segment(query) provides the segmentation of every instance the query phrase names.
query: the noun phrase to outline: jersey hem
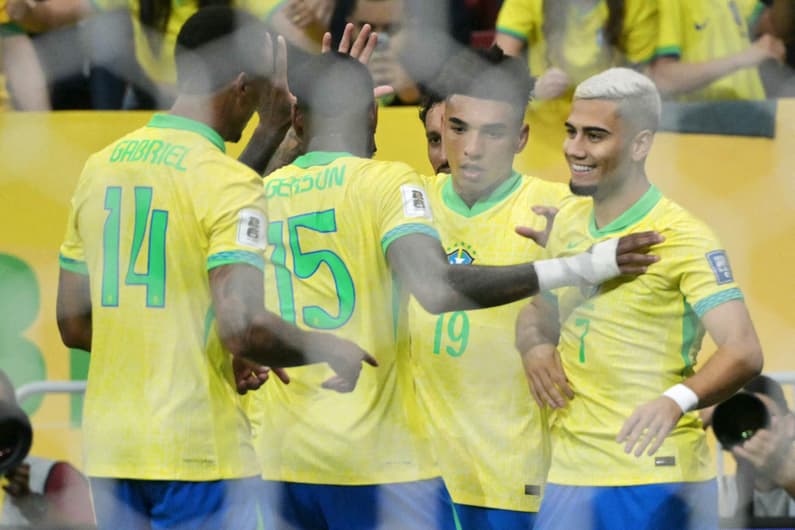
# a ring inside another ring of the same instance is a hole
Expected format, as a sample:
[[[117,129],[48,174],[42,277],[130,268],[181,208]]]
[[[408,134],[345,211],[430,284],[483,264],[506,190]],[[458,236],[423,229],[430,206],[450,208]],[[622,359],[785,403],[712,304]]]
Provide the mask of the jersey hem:
[[[59,264],[60,268],[71,272],[84,275],[88,275],[89,273],[87,266],[87,264],[83,261],[68,258],[62,255],[59,255]]]

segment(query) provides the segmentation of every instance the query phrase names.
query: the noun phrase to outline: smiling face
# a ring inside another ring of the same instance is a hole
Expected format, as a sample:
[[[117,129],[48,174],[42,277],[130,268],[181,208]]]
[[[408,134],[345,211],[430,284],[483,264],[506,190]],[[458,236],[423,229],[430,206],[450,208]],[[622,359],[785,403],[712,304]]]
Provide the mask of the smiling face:
[[[633,161],[630,133],[618,113],[617,103],[607,100],[588,100],[578,99],[573,102],[572,109],[566,124],[566,138],[564,142],[564,154],[569,166],[571,175],[570,188],[574,194],[599,197],[603,197],[621,185],[623,180],[630,174],[630,168]]]
[[[461,95],[454,95],[448,99],[445,106],[444,145],[451,170],[455,189],[464,199],[473,202],[488,195],[512,174],[514,156],[524,148],[528,137],[528,127],[523,124],[523,116],[510,103]]]

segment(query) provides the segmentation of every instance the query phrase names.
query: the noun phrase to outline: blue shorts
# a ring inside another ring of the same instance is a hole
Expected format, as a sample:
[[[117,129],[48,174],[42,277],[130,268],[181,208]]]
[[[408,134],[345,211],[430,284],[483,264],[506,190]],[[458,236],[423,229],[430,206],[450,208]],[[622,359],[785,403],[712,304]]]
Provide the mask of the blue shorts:
[[[90,482],[98,530],[154,530],[167,528],[171,530],[208,530],[229,529],[254,530],[272,527],[267,525],[269,520],[259,505],[262,489],[262,480],[257,477],[243,479],[202,482],[92,478]]]
[[[459,524],[460,530],[529,530],[533,529],[536,516],[536,512],[526,512],[474,506],[454,503],[456,514]]]
[[[456,526],[452,502],[443,481],[438,478],[413,482],[355,486],[265,481],[266,498],[271,510],[277,514],[278,524],[274,527],[280,530],[402,530],[411,529],[434,530],[455,530]]]
[[[547,484],[536,524],[536,530],[568,529],[589,530],[716,530],[718,526],[717,499],[717,487],[714,479],[706,482],[657,484],[611,487],[588,487]]]

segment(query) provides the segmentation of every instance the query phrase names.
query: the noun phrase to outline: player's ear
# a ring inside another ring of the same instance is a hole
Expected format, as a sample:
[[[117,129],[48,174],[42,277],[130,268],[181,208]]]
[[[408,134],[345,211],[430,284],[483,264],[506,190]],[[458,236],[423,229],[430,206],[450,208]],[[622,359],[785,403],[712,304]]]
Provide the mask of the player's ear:
[[[654,132],[648,129],[645,129],[641,131],[634,137],[632,145],[632,157],[633,161],[638,162],[644,160],[649,154],[654,138]]]
[[[523,123],[521,128],[519,134],[515,151],[518,155],[525,147],[528,141],[529,137],[529,126],[527,123]]]

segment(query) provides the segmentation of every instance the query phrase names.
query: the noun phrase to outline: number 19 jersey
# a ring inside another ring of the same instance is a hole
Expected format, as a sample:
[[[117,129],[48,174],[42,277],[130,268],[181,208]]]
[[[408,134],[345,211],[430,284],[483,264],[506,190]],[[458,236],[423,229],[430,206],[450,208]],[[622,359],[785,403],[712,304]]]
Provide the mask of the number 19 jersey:
[[[411,354],[419,403],[433,429],[433,442],[443,477],[454,502],[475,506],[529,512],[538,511],[549,460],[549,440],[545,413],[537,407],[530,394],[520,357],[514,346],[514,331],[517,314],[527,302],[523,301],[492,308],[430,315],[412,298],[409,307]],[[455,192],[450,174],[431,177],[426,184],[435,218],[449,262],[458,266],[479,265],[513,265],[537,259],[543,249],[534,242],[515,233],[514,226],[521,225],[543,231],[545,219],[530,210],[535,205],[558,206],[570,193],[565,185],[514,173],[488,197],[468,207]]]
[[[406,299],[392,277],[385,255],[391,243],[404,235],[420,233],[437,237],[420,176],[405,164],[369,160],[344,153],[311,152],[266,178],[265,188],[270,217],[266,274],[266,307],[302,328],[326,331],[353,341],[378,359],[379,368],[364,366],[355,391],[345,395],[321,388],[320,384],[334,373],[325,363],[289,369],[292,382],[288,387],[272,381],[256,393],[249,404],[265,479],[319,484],[354,485],[414,481],[439,476],[419,426],[414,423],[416,417],[407,360],[405,323],[402,318]]]
[[[151,480],[206,481],[257,475],[258,469],[250,467],[255,455],[246,418],[235,390],[229,352],[222,348],[213,324],[208,270],[228,263],[244,263],[263,268],[266,224],[264,198],[258,174],[226,155],[223,139],[208,126],[182,117],[158,114],[144,127],[129,134],[88,158],[74,195],[60,262],[61,269],[89,275],[92,309],[92,348],[84,410],[85,471],[90,476]]]

